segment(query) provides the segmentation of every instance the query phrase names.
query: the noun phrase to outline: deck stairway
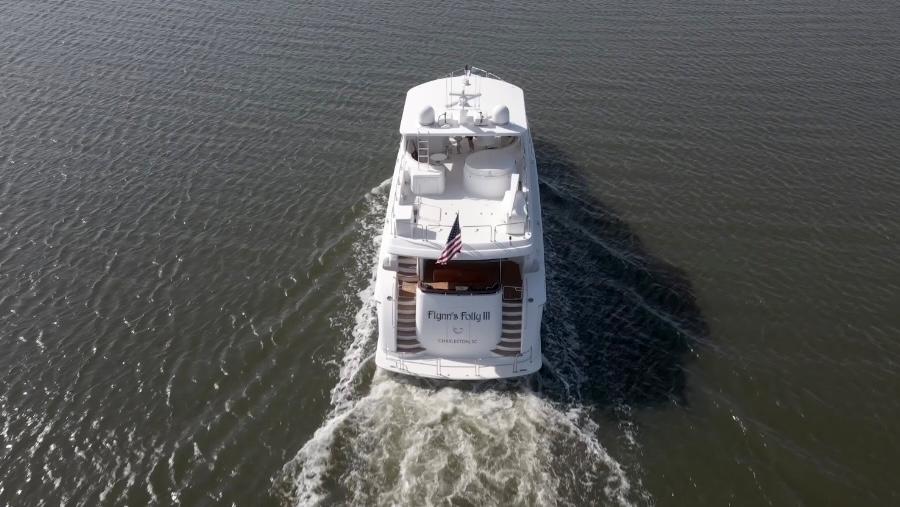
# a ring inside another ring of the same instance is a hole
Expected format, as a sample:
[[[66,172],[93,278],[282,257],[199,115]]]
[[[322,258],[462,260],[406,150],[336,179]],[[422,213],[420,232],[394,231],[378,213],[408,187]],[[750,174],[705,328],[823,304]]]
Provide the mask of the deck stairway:
[[[491,351],[497,354],[504,356],[515,356],[521,353],[522,339],[522,287],[505,286],[503,290],[502,313],[502,330],[501,339],[496,348]]]
[[[417,338],[416,325],[416,287],[418,279],[416,259],[412,257],[399,257],[398,276],[397,327],[397,352],[410,353],[417,353],[425,350]]]
[[[429,142],[427,137],[422,137],[422,134],[417,134],[416,151],[417,149],[417,161],[421,164],[426,164],[430,163],[430,151]]]

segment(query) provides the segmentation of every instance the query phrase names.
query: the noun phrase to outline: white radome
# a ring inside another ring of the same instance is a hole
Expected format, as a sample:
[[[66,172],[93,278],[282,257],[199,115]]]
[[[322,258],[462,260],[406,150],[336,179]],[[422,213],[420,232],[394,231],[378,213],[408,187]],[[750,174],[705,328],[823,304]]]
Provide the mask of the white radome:
[[[433,124],[435,120],[435,115],[434,108],[430,106],[425,106],[421,111],[419,115],[419,124],[423,126],[428,126]]]
[[[494,108],[492,116],[494,123],[498,125],[505,125],[509,123],[509,108],[504,105],[499,105]]]

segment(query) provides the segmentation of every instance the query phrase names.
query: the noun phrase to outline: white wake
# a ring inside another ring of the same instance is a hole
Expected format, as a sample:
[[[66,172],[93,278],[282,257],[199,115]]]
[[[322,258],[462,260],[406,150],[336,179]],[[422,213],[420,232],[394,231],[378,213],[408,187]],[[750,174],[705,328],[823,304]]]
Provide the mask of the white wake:
[[[372,276],[367,287],[358,293],[359,305],[336,385],[332,391],[332,407],[321,427],[284,467],[275,487],[290,505],[347,504],[429,505],[462,503],[480,505],[517,504],[548,505],[595,502],[627,505],[633,502],[635,494],[625,468],[609,454],[598,438],[599,428],[582,406],[551,401],[529,387],[528,381],[468,383],[433,382],[376,371],[368,384],[362,377],[372,373],[367,364],[377,340]],[[360,225],[362,240],[358,243],[357,260],[361,268],[374,266],[377,248],[368,238],[378,233],[384,209],[383,184],[369,194],[370,209]],[[636,492],[639,499],[650,501],[646,493]]]

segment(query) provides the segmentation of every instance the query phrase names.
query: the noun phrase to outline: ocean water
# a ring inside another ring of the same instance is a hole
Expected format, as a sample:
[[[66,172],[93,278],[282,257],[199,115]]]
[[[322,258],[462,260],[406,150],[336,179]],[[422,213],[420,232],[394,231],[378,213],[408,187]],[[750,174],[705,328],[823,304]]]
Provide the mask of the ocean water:
[[[900,11],[891,1],[608,2],[477,4],[456,2],[124,1],[96,0],[10,1],[0,8],[0,505],[366,505],[897,505],[896,467],[900,441]],[[542,334],[545,368],[529,378],[499,382],[451,383],[395,376],[374,368],[373,270],[405,90],[470,63],[524,87],[541,176],[549,297]]]

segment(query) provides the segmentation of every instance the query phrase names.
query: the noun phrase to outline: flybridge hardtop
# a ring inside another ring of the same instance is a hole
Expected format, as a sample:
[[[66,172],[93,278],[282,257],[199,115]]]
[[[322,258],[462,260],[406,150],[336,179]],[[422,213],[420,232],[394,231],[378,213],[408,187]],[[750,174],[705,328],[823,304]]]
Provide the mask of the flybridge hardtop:
[[[410,89],[407,94],[400,126],[400,133],[407,135],[520,135],[528,130],[523,92],[521,88],[506,82],[489,73],[468,78],[470,85],[463,86],[466,79],[464,70],[463,75],[430,81]],[[423,113],[434,122],[423,125]]]
[[[429,377],[469,379],[509,377],[527,374],[541,368],[540,325],[545,297],[542,230],[536,164],[525,112],[523,90],[486,71],[468,68],[412,88],[407,95],[400,128],[401,138],[387,208],[380,252],[375,296],[378,309],[379,339],[375,360],[379,367],[392,371]]]

